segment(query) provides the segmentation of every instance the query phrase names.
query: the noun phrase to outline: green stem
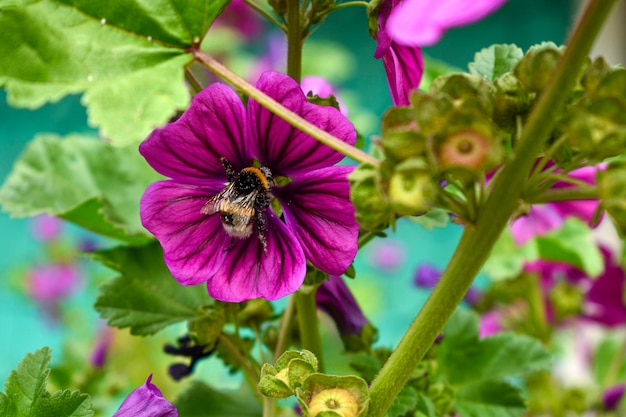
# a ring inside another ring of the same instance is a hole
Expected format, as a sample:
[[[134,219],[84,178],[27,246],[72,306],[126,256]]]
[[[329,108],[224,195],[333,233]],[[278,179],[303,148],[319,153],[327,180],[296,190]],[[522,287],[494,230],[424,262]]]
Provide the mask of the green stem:
[[[223,79],[236,86],[239,90],[253,99],[271,112],[286,121],[294,127],[311,136],[335,150],[361,163],[368,163],[376,166],[380,165],[380,161],[374,157],[357,148],[350,145],[309,122],[297,114],[291,111],[228,69],[216,60],[204,52],[196,48],[193,48],[189,51],[194,55],[195,59],[207,68]]]
[[[287,0],[287,40],[288,44],[287,59],[287,74],[299,83],[301,79],[301,72],[303,40],[300,19],[300,0]]]
[[[287,28],[270,13],[262,7],[254,2],[254,0],[244,0],[246,4],[252,8],[258,13],[264,17],[284,32],[287,32]]]
[[[531,199],[528,199],[528,203],[533,204],[539,204],[558,201],[581,200],[597,200],[599,197],[597,187],[588,185],[585,187],[572,187],[551,189]]]
[[[470,286],[517,206],[521,191],[536,158],[554,126],[557,115],[575,84],[578,74],[590,51],[592,44],[616,0],[592,0],[584,14],[554,75],[549,87],[539,99],[528,120],[527,124],[513,153],[514,157],[494,180],[493,190],[478,216],[475,226],[467,225],[455,253],[437,285],[399,344],[372,383],[370,390],[370,417],[382,417],[409,378],[415,367],[423,357],[441,331]]]
[[[219,337],[219,343],[225,346],[233,355],[237,360],[243,372],[246,379],[250,386],[253,391],[256,391],[258,383],[260,379],[260,375],[258,372],[242,354],[237,347],[231,340],[229,335],[222,333]]]
[[[610,362],[608,367],[607,372],[602,382],[602,388],[606,389],[616,384],[618,380],[620,372],[624,366],[624,362],[626,358],[626,336],[622,336],[622,340],[617,349]]]
[[[289,340],[289,334],[293,320],[296,308],[295,294],[289,297],[288,304],[283,314],[279,331],[279,333],[272,364],[275,363],[285,350]]]
[[[364,7],[366,8],[369,7],[369,2],[363,1],[347,1],[349,2],[340,3],[332,7],[331,11],[333,11],[345,8],[357,6]]]
[[[192,89],[195,95],[196,94],[202,90],[203,88],[200,82],[199,81],[191,71],[188,67],[185,70],[185,78],[192,88]]]
[[[540,281],[540,278],[538,274],[531,274],[527,277],[528,293],[528,300],[529,310],[532,322],[535,327],[537,337],[547,346],[549,342],[550,334],[550,328],[548,324],[543,293]]]
[[[276,399],[274,398],[267,397],[263,397],[263,412],[262,416],[265,417],[271,417],[275,416],[276,412]]]
[[[295,294],[297,313],[299,324],[301,342],[303,348],[308,350],[315,354],[318,360],[319,373],[324,371],[321,341],[317,314],[316,297],[317,286],[313,286],[303,285]]]

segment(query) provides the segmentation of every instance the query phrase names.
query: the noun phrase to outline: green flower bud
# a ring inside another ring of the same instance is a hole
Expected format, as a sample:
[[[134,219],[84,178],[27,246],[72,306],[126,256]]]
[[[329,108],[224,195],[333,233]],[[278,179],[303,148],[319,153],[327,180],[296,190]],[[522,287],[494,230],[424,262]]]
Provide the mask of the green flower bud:
[[[310,375],[316,373],[318,364],[316,356],[308,351],[305,350],[301,351],[287,351],[277,360],[275,366],[268,364],[263,365],[261,371],[261,378],[258,385],[259,391],[265,396],[277,398],[285,398],[293,395],[295,389],[301,386],[304,380]]]
[[[240,326],[248,326],[251,324],[259,324],[273,316],[274,312],[271,304],[266,299],[254,299],[246,302],[242,310],[237,313],[237,319]]]
[[[268,3],[274,12],[279,16],[283,16],[286,14],[287,10],[287,4],[286,0],[268,0]]]
[[[400,161],[415,156],[420,156],[424,154],[426,147],[426,139],[423,133],[420,132],[416,122],[415,113],[414,109],[406,107],[393,107],[384,114],[381,126],[382,130],[381,145],[387,158],[396,161]]]
[[[603,57],[598,57],[588,66],[582,78],[581,83],[587,92],[593,94],[597,89],[600,83],[611,71],[611,67],[606,62]]]
[[[420,158],[411,158],[398,165],[390,178],[388,192],[392,210],[399,215],[414,215],[426,212],[431,209],[438,191],[438,186],[432,179],[427,166],[424,160]]]
[[[443,94],[450,96],[456,101],[462,101],[471,99],[476,101],[476,107],[486,114],[490,115],[493,112],[495,87],[492,82],[479,75],[455,73],[438,77],[431,85],[430,94],[437,97]]]
[[[530,109],[535,94],[525,90],[522,85],[512,72],[507,72],[500,77],[495,81],[496,91],[493,118],[498,125],[503,128],[509,129],[515,126],[517,116],[527,114]]]
[[[442,168],[451,167],[463,167],[473,171],[486,171],[489,167],[487,163],[490,157],[492,145],[492,139],[478,132],[470,130],[466,130],[453,133],[446,138],[444,142],[440,144],[437,151],[437,155]]]
[[[437,415],[449,415],[455,400],[455,391],[453,387],[444,382],[436,382],[429,385],[427,391],[427,396],[433,401]]]
[[[549,292],[549,298],[551,302],[556,320],[559,321],[569,317],[578,315],[582,310],[584,299],[584,293],[580,288],[564,281],[559,281]]]
[[[539,93],[545,89],[550,82],[556,70],[559,61],[562,55],[562,51],[554,46],[550,45],[542,46],[544,45],[531,48],[518,64],[514,68],[514,74],[526,89],[535,93]]]
[[[383,180],[381,172],[375,167],[371,165],[365,164],[358,167],[348,177],[350,182],[351,190],[351,198],[356,210],[356,218],[359,224],[364,228],[371,231],[378,231],[387,227],[393,219],[393,213],[383,187]]]

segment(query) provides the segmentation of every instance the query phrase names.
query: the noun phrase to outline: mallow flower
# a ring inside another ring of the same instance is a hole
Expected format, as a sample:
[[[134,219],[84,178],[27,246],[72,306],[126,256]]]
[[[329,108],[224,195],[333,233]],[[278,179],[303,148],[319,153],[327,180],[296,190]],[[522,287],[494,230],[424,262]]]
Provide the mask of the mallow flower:
[[[151,383],[152,374],[147,379],[145,383],[134,390],[129,395],[123,402],[118,410],[112,417],[178,417],[178,411],[168,400],[164,398],[157,386]]]
[[[394,105],[408,105],[410,101],[410,92],[419,87],[423,71],[423,60],[420,47],[433,45],[439,41],[445,31],[452,27],[470,24],[483,18],[500,7],[507,0],[382,0],[377,10],[378,14],[378,30],[376,36],[377,47],[374,57],[378,59],[383,59],[392,98]]]
[[[343,158],[341,154],[288,124],[250,98],[246,108],[235,92],[224,84],[214,83],[196,95],[187,110],[178,120],[154,131],[140,146],[140,152],[154,169],[170,179],[151,184],[142,197],[140,213],[143,225],[156,236],[163,248],[165,261],[173,276],[183,285],[207,284],[209,294],[220,301],[237,302],[255,298],[276,299],[296,291],[304,281],[307,260],[322,271],[337,275],[344,273],[356,255],[358,226],[349,196],[348,174],[354,168],[347,166],[333,166]],[[256,87],[300,116],[351,145],[356,142],[356,132],[350,122],[335,108],[308,103],[299,85],[287,75],[267,71],[260,77]]]

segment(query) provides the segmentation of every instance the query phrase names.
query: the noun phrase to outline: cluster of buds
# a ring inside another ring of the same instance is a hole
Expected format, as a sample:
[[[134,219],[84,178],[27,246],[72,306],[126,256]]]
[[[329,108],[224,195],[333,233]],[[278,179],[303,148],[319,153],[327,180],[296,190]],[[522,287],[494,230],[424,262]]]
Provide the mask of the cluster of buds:
[[[260,392],[266,396],[276,398],[284,398],[295,395],[302,411],[302,415],[306,417],[328,416],[345,417],[353,417],[366,416],[369,400],[367,383],[361,378],[354,376],[339,376],[329,375],[317,372],[318,368],[318,362],[314,354],[303,349],[302,351],[287,351],[278,359],[274,365],[264,364],[261,371],[261,379],[258,386]]]

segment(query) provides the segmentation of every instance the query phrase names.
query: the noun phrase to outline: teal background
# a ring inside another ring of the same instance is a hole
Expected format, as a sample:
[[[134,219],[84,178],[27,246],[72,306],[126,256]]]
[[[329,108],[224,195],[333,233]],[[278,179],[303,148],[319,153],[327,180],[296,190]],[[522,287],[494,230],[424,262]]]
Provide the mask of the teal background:
[[[427,292],[414,288],[411,283],[414,269],[419,264],[427,261],[444,268],[462,231],[456,226],[429,232],[407,221],[402,221],[395,233],[390,232],[390,239],[404,243],[404,264],[390,271],[379,270],[372,262],[374,245],[367,246],[356,260],[357,279],[349,283],[361,303],[368,306],[368,312],[379,329],[381,343],[389,345],[396,343],[427,296]],[[8,284],[10,276],[23,266],[31,264],[41,256],[41,249],[29,233],[29,220],[11,218],[3,212],[0,216],[0,354],[0,382],[24,355],[44,345],[49,345],[58,353],[65,330],[44,321],[36,306]],[[511,0],[499,11],[473,26],[451,29],[437,46],[423,49],[426,54],[465,69],[477,51],[494,43],[515,43],[525,49],[535,43],[547,40],[561,43],[565,41],[572,11],[568,0]],[[342,88],[358,92],[359,105],[379,116],[391,104],[382,63],[372,58],[376,43],[368,37],[366,16],[362,8],[352,8],[334,12],[314,35],[314,39],[341,42],[354,56],[358,70],[356,76],[345,82]],[[73,96],[33,111],[8,108],[4,92],[0,92],[0,182],[9,174],[12,164],[29,141],[39,132],[54,132],[62,135],[73,132],[94,132],[87,126],[85,109],[81,106],[79,97]],[[87,309],[94,299],[87,297],[78,302]]]

